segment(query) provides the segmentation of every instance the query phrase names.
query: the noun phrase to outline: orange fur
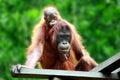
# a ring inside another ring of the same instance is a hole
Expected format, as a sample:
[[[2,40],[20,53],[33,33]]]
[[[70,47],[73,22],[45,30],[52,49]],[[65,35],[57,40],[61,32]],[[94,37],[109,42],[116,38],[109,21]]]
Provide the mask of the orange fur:
[[[62,22],[58,24],[60,25],[59,26],[57,25],[56,27],[54,26],[50,29],[47,24],[43,18],[42,21],[36,25],[33,31],[32,40],[30,46],[28,47],[27,54],[27,60],[25,65],[28,67],[33,68],[34,68],[37,62],[40,62],[42,67],[42,68],[49,69],[55,69],[72,70],[81,70],[88,71],[97,65],[97,63],[89,56],[88,52],[87,52],[82,44],[81,38],[79,34],[77,32],[74,26],[61,18],[59,14],[58,17],[59,17],[58,22]],[[56,49],[54,48],[56,47],[55,44],[55,40],[56,36],[58,33],[58,31],[62,24],[67,25],[70,30],[71,36],[72,36],[70,44],[71,46],[70,55],[67,59],[67,60],[63,62],[59,60],[59,57],[57,53],[58,53]],[[76,64],[77,61],[77,66]]]

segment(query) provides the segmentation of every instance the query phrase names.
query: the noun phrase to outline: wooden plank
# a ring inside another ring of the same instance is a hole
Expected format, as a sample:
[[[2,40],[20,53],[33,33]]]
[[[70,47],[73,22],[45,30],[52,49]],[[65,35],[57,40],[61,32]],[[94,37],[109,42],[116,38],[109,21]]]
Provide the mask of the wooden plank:
[[[110,74],[110,73],[118,68],[120,68],[120,53],[119,53],[114,56],[108,59],[102,63],[100,64],[96,67],[91,70],[91,72],[100,72]]]
[[[60,77],[68,79],[69,77],[69,80],[79,80],[83,78],[86,80],[92,79],[93,80],[97,80],[95,79],[100,80],[98,79],[103,80],[116,80],[120,79],[114,72],[114,74],[106,75],[103,74],[99,72],[90,72],[76,71],[71,71],[59,70],[55,70],[41,69],[31,69],[22,67],[19,73],[16,69],[13,73],[13,71],[11,72],[13,77],[26,78],[49,78],[51,76]]]
[[[113,73],[120,73],[120,68],[117,69],[112,72]]]
[[[119,68],[115,70],[111,73],[118,73],[119,78],[120,76],[120,68]]]

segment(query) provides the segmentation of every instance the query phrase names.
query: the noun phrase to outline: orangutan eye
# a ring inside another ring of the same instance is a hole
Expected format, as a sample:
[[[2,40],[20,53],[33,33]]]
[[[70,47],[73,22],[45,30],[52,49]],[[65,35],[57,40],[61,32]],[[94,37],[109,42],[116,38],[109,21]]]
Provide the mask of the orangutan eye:
[[[56,20],[57,19],[56,16],[53,16],[53,19]]]
[[[47,15],[47,20],[50,21],[50,17],[48,16]]]

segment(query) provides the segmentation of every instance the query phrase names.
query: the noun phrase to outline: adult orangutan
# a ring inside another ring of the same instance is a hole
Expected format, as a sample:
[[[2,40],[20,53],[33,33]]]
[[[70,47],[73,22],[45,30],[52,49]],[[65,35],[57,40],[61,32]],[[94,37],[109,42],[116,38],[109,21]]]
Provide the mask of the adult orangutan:
[[[54,51],[50,53],[54,53],[55,51],[55,53],[54,57],[55,55],[57,59],[53,58],[56,59],[53,61],[56,61],[52,68],[56,69],[71,70],[79,70],[88,71],[97,65],[97,64],[89,55],[82,45],[80,41],[80,37],[77,33],[73,26],[67,22],[63,21],[60,21],[56,24],[55,24],[53,28],[49,31],[49,35],[47,35],[51,38],[48,38],[49,44],[51,44],[52,50],[54,50]],[[74,59],[78,60],[78,62],[77,66],[75,65],[73,60],[75,60],[72,58],[76,58]],[[75,57],[73,57],[73,55],[74,53]],[[45,63],[45,61],[44,59],[44,62],[42,63]],[[48,66],[47,63],[46,66]],[[45,60],[48,61],[50,60]]]
[[[29,68],[33,68],[35,67],[37,62],[40,62],[42,67],[42,68],[47,69],[52,69],[69,70],[77,70],[88,71],[97,65],[97,63],[89,56],[88,52],[87,52],[82,44],[79,34],[78,34],[73,26],[69,23],[61,18],[57,10],[53,7],[48,7],[44,9],[44,14],[43,19],[40,23],[36,25],[33,32],[32,41],[28,49],[27,56],[27,60],[25,64],[25,66]],[[74,63],[74,59],[72,58],[75,58],[78,62],[76,66]],[[20,67],[16,66],[17,70],[18,68]]]

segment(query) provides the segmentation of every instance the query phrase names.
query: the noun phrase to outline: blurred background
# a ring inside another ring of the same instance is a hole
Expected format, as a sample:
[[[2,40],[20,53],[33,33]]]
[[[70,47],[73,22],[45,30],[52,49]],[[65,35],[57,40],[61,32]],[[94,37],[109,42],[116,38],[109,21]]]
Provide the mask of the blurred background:
[[[36,24],[40,21],[43,8],[47,6],[52,5],[56,6],[62,17],[74,25],[83,39],[83,43],[90,54],[98,63],[100,63],[114,55],[120,51],[120,0],[0,0],[0,80],[34,80],[36,79],[32,79],[26,78],[28,79],[22,78],[23,79],[13,78],[11,77],[10,70],[11,66],[15,64],[24,64],[25,61],[26,49],[30,43],[30,37],[32,34],[32,30],[35,24]]]

